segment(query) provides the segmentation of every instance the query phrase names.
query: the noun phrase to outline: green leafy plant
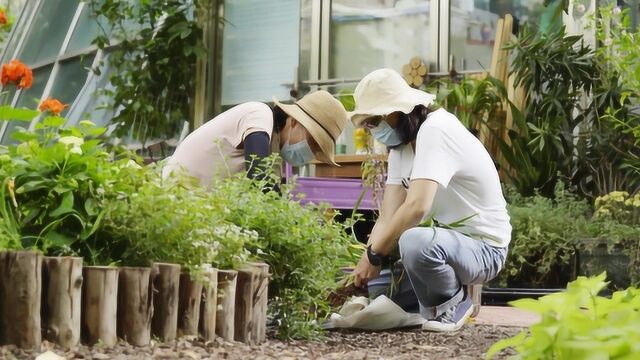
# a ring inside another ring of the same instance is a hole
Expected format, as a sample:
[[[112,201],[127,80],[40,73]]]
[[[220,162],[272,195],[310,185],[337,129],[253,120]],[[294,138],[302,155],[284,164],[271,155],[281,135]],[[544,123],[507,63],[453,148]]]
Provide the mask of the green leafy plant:
[[[514,307],[537,313],[541,316],[541,321],[511,338],[499,341],[487,351],[486,358],[491,359],[502,350],[511,347],[517,351],[516,359],[632,359],[640,357],[640,289],[632,288],[614,293],[610,298],[597,295],[607,286],[605,273],[598,276],[589,278],[581,277],[569,284],[566,291],[545,296],[537,300],[529,299],[518,300],[510,303]]]
[[[640,28],[633,29],[631,22],[630,9],[622,9],[612,4],[598,8],[598,16],[595,20],[597,40],[601,42],[603,46],[599,47],[595,53],[604,66],[604,70],[610,74],[617,74],[622,85],[623,91],[621,99],[623,102],[629,97],[637,97],[640,89],[640,64],[638,64],[638,58],[640,55],[640,50],[637,45],[640,34]]]
[[[262,190],[271,188],[280,183],[280,177],[272,170],[279,162],[271,157],[264,167],[267,171],[259,182],[251,181],[241,174],[218,182],[211,187],[214,197],[213,204],[224,219],[242,228],[255,231],[259,236],[245,245],[254,257],[268,263],[272,274],[269,288],[270,308],[279,323],[277,336],[284,338],[306,338],[318,336],[320,330],[316,321],[329,313],[328,295],[338,286],[337,278],[343,276],[342,267],[356,263],[362,252],[356,241],[344,232],[350,226],[349,222],[342,224],[334,220],[336,213],[330,212],[327,205],[301,205],[294,191],[294,183],[280,185],[280,195],[274,191],[266,192]]]
[[[605,244],[610,252],[615,247],[619,247],[625,255],[629,256],[629,265],[627,271],[632,284],[636,285],[640,283],[640,193],[633,195],[623,191],[615,191],[595,199],[595,211],[591,222],[588,228],[590,236],[598,240],[595,244]]]
[[[576,272],[571,264],[575,265],[574,257],[576,250],[576,243],[587,236],[587,224],[591,214],[591,209],[587,202],[579,199],[563,187],[562,183],[558,183],[555,193],[555,200],[539,195],[535,195],[531,197],[523,197],[515,190],[511,188],[506,189],[509,213],[513,229],[509,252],[503,271],[499,274],[497,281],[504,285],[510,284],[551,287],[563,287],[569,281],[574,279],[570,276]]]
[[[498,116],[498,113],[501,109],[502,95],[500,89],[501,85],[496,78],[488,77],[483,79],[478,79],[466,78],[459,82],[454,82],[450,80],[443,80],[439,81],[438,100],[443,107],[457,116],[463,124],[469,129],[479,130],[481,124],[487,123],[487,119],[492,119]]]
[[[143,142],[151,138],[165,138],[175,136],[180,130],[184,122],[192,119],[192,110],[195,87],[196,59],[206,54],[202,40],[202,31],[194,17],[198,7],[211,6],[207,1],[186,2],[177,0],[155,0],[136,2],[125,0],[106,1],[94,0],[89,2],[94,16],[100,24],[105,24],[104,32],[93,41],[101,49],[116,45],[110,52],[108,60],[113,71],[110,80],[114,90],[102,90],[113,99],[113,107],[121,109],[111,121],[118,126],[116,133],[123,136],[131,135]]]
[[[12,191],[13,183],[12,179],[5,178],[1,185],[0,192],[0,251],[5,250],[14,250],[21,249],[22,247],[18,225],[15,220],[13,213],[10,207],[12,206],[11,201],[7,199],[5,195],[7,190]]]
[[[567,181],[573,177],[575,165],[572,160],[574,149],[574,130],[586,118],[583,112],[574,113],[582,94],[590,92],[593,86],[592,77],[596,70],[592,60],[593,51],[583,43],[581,36],[566,36],[565,29],[547,34],[542,34],[532,31],[525,26],[517,39],[506,47],[515,51],[512,72],[515,77],[515,86],[523,86],[527,96],[522,114],[513,107],[514,129],[509,130],[509,141],[500,141],[499,146],[504,159],[511,170],[509,176],[514,184],[523,195],[532,195],[537,188],[545,196],[552,196],[557,179]]]
[[[243,243],[255,240],[257,233],[243,229],[222,219],[213,203],[216,200],[208,189],[189,184],[182,179],[163,181],[159,169],[148,167],[138,169],[138,175],[144,178],[134,192],[124,191],[118,196],[108,198],[103,204],[106,210],[102,226],[98,235],[110,239],[110,258],[117,259],[118,264],[133,266],[148,266],[154,261],[178,263],[186,267],[194,275],[209,265],[224,269],[235,269],[248,258]]]
[[[582,126],[580,140],[578,147],[580,164],[593,176],[584,177],[581,186],[585,193],[594,198],[616,190],[637,191],[640,187],[640,121],[640,113],[631,109],[640,105],[638,94],[640,90],[640,67],[637,60],[640,53],[636,42],[640,35],[640,28],[632,29],[628,9],[622,9],[609,5],[598,9],[598,17],[591,20],[595,22],[596,37],[601,45],[597,48],[594,59],[598,70],[594,75],[595,82],[592,101],[587,113],[590,117],[590,122]]]
[[[99,200],[104,194],[104,186],[120,168],[127,165],[128,159],[115,160],[114,155],[98,137],[104,133],[105,129],[94,126],[91,122],[83,121],[76,127],[63,128],[64,119],[56,116],[48,116],[38,123],[34,131],[20,130],[11,135],[20,142],[5,148],[2,163],[2,177],[11,181],[14,187],[10,197],[14,205],[13,214],[19,226],[23,246],[38,248],[48,255],[69,254],[76,254],[82,242],[92,236],[98,227],[103,211],[98,207]]]

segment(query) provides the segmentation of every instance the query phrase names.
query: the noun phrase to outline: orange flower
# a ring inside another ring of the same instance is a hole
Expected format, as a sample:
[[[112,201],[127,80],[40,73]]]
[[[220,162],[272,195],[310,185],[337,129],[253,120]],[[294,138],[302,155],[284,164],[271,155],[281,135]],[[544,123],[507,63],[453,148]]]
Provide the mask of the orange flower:
[[[0,10],[0,25],[7,25],[8,21],[6,14],[1,8]]]
[[[14,83],[18,89],[23,88],[27,89],[31,87],[33,81],[33,77],[32,70],[23,63],[17,60],[13,60],[7,64],[2,64],[1,81],[2,85],[5,86],[9,83]]]
[[[67,107],[70,105],[66,104],[62,104],[59,100],[49,97],[41,103],[39,107],[40,112],[49,111],[56,116],[58,115]]]

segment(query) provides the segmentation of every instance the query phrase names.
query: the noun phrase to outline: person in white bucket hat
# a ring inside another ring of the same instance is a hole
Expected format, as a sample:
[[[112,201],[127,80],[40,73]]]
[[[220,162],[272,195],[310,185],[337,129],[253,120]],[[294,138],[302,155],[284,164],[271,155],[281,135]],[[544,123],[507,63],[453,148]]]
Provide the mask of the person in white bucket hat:
[[[187,136],[179,145],[163,169],[163,177],[182,171],[198,179],[201,185],[209,186],[213,178],[223,178],[246,170],[249,177],[253,178],[260,175],[259,160],[267,156],[273,151],[279,152],[283,159],[294,166],[302,166],[314,159],[337,166],[335,162],[335,142],[348,121],[347,113],[342,104],[328,92],[320,90],[308,94],[293,104],[284,104],[275,99],[273,108],[261,102],[249,102],[238,105],[222,113],[206,123]]]
[[[363,126],[371,130],[372,135],[390,148],[388,159],[388,173],[380,215],[370,235],[367,248],[354,271],[355,286],[362,286],[379,275],[384,257],[398,247],[401,259],[425,322],[422,329],[434,331],[455,331],[465,323],[474,308],[464,285],[483,283],[493,279],[503,267],[511,237],[511,225],[496,168],[490,156],[480,141],[464,127],[457,117],[443,109],[433,109],[435,96],[410,87],[396,71],[389,69],[380,69],[369,74],[360,81],[354,92],[355,110],[349,114],[355,126]],[[433,220],[430,226],[419,226],[429,219]]]

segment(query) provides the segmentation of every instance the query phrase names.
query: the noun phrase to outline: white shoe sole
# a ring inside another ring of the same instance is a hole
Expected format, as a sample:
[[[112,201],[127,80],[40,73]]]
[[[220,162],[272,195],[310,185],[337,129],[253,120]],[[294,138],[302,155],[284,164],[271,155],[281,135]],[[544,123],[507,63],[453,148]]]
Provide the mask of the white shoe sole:
[[[422,326],[422,330],[436,332],[451,332],[459,330],[467,321],[472,313],[475,307],[471,306],[459,321],[455,323],[443,323],[436,321],[429,321],[425,322]]]

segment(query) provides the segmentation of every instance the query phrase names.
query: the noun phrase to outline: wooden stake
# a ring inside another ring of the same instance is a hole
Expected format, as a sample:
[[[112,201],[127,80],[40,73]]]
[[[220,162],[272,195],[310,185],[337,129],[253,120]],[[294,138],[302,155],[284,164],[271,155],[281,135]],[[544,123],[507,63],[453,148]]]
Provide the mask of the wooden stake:
[[[124,340],[135,346],[144,346],[149,345],[150,341],[151,325],[151,320],[153,312],[153,280],[151,268],[139,267],[122,267],[120,270],[118,294],[118,333]]]
[[[254,343],[256,344],[260,344],[266,340],[266,327],[268,304],[268,292],[269,266],[264,263],[249,263],[258,270],[258,277],[256,291],[254,294],[254,302],[253,315],[254,327],[251,335]]]
[[[192,279],[190,274],[186,273],[182,273],[180,277],[180,285],[178,327],[178,332],[179,336],[190,335],[198,335],[198,329],[200,314],[200,306],[202,295],[202,283]]]
[[[215,340],[216,334],[216,325],[217,307],[218,269],[211,269],[211,271],[206,274],[207,280],[203,285],[203,294],[201,306],[200,323],[200,332],[205,341]]]
[[[154,280],[154,286],[152,328],[152,335],[156,336],[165,342],[170,341],[175,339],[177,334],[179,287],[180,283],[181,265],[176,264],[158,263],[154,263],[152,267],[155,275]]]
[[[260,269],[247,265],[238,271],[237,280],[235,302],[234,338],[234,340],[250,344],[254,342],[251,335],[254,330],[254,323],[253,319],[254,309],[254,295],[258,286],[258,277]]]
[[[32,349],[39,348],[41,343],[41,320],[40,316],[41,306],[42,266],[42,257],[39,253],[30,251],[18,251],[16,252],[0,252],[0,344],[13,344],[21,348]]]
[[[98,266],[84,266],[83,271],[82,314],[82,335],[83,341],[91,345],[99,342],[106,347],[113,347],[117,342],[117,313],[119,269],[114,267]]]
[[[77,345],[80,339],[81,321],[81,300],[83,279],[82,274],[82,258],[76,257],[43,257],[42,319],[43,337],[48,340],[68,349]]]
[[[218,270],[218,302],[219,306],[217,310],[216,329],[216,334],[218,335],[227,341],[232,341],[234,337],[235,298],[237,279],[237,271],[231,270]]]

